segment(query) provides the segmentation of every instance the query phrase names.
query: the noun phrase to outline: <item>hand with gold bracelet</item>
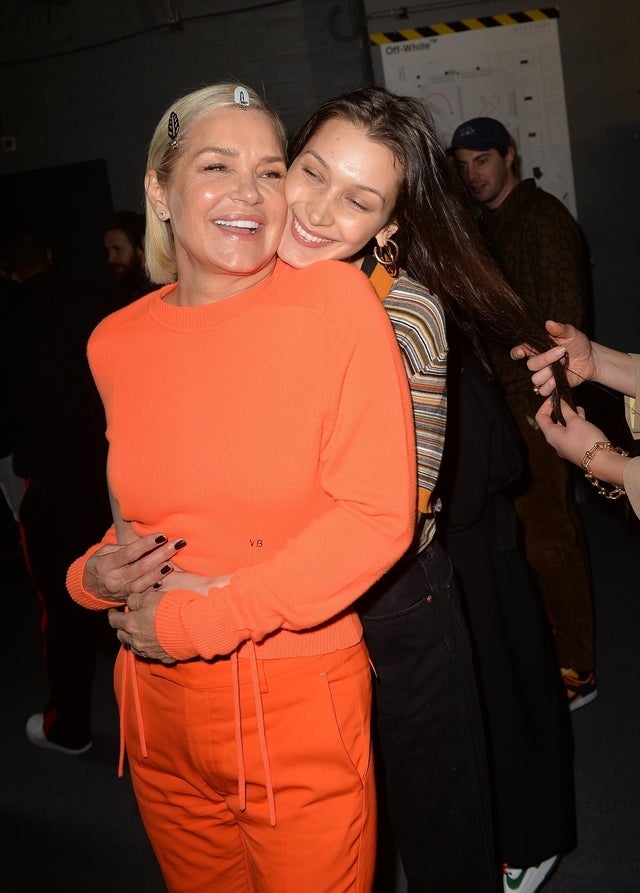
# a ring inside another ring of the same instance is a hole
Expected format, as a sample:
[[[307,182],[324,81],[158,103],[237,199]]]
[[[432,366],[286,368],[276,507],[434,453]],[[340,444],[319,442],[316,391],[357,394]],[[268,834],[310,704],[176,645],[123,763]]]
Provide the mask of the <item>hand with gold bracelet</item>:
[[[562,404],[566,425],[557,424],[552,417],[552,400],[546,399],[536,415],[536,421],[544,437],[560,456],[583,468],[587,478],[596,488],[601,495],[614,499],[624,495],[623,482],[623,470],[629,460],[627,452],[610,444],[605,434],[598,428],[586,420],[584,411],[580,406],[575,413],[568,405]],[[602,484],[602,480],[612,485],[611,489]]]

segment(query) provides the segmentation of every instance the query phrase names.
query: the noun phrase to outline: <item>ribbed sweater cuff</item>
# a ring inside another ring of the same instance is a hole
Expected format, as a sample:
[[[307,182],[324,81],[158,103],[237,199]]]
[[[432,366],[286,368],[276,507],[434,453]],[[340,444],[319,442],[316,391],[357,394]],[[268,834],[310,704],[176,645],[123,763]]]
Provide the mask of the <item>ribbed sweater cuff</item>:
[[[117,607],[117,604],[110,600],[102,599],[95,596],[88,592],[83,586],[84,570],[91,553],[88,553],[75,560],[68,570],[66,578],[66,585],[71,598],[83,607],[92,610],[102,610]]]
[[[177,660],[188,660],[195,657],[210,659],[218,655],[226,655],[236,650],[240,643],[249,637],[248,630],[243,636],[238,629],[228,605],[228,597],[223,589],[215,589],[207,596],[187,590],[173,590],[159,601],[155,620],[156,634],[160,644],[165,651]]]

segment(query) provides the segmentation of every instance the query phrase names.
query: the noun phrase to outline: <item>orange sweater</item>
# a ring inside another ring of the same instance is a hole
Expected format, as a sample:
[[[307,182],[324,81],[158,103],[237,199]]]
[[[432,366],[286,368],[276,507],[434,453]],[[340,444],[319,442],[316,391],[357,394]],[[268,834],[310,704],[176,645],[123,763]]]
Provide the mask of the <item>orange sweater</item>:
[[[260,658],[278,658],[316,654],[350,646],[361,639],[361,625],[350,605],[408,548],[414,531],[416,498],[415,439],[406,376],[389,319],[363,274],[341,262],[327,262],[296,271],[279,261],[272,276],[258,285],[231,298],[196,307],[174,307],[162,299],[174,286],[168,286],[114,313],[99,325],[89,341],[89,360],[105,406],[108,424],[110,482],[123,514],[141,536],[156,531],[188,541],[178,560],[183,569],[207,576],[231,574],[229,586],[204,595],[174,589],[162,598],[156,617],[156,631],[162,647],[178,660],[229,654],[252,640]],[[85,559],[102,544],[116,542],[112,527],[103,540],[69,568],[68,587],[73,599],[92,609],[114,606],[82,590]]]

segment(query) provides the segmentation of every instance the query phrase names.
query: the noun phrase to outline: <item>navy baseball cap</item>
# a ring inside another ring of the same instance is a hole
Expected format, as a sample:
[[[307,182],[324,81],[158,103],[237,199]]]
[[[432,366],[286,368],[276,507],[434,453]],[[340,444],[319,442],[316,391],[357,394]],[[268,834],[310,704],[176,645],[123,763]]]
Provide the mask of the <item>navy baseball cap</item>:
[[[468,120],[459,125],[454,132],[451,140],[450,153],[458,149],[465,149],[481,151],[493,148],[507,150],[511,144],[511,139],[507,130],[501,122],[489,117],[479,117]]]

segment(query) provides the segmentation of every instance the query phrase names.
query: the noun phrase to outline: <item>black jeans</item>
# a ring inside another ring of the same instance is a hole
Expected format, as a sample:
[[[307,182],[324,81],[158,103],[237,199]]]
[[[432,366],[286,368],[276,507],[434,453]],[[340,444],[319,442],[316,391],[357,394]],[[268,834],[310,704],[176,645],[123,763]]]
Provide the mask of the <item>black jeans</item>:
[[[385,790],[381,792],[381,804],[385,801],[410,893],[483,893],[502,889],[494,854],[484,735],[470,646],[450,563],[439,544],[431,544],[419,555],[403,559],[363,596],[358,606],[376,676],[374,682],[375,732],[382,763],[378,776],[385,778]]]

